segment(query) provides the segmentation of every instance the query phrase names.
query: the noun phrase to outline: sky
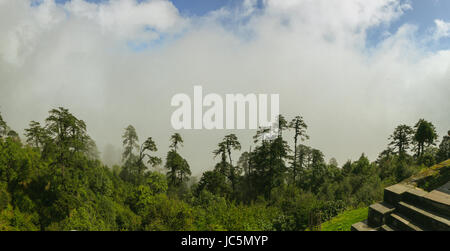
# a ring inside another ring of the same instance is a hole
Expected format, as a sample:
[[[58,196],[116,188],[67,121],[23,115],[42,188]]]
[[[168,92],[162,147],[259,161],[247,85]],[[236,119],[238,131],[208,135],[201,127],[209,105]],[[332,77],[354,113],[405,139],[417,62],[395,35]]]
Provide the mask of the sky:
[[[108,164],[120,161],[121,135],[128,124],[134,125],[142,142],[149,136],[153,137],[159,147],[158,154],[164,158],[168,148],[170,135],[176,131],[171,128],[170,117],[175,108],[170,106],[171,97],[179,92],[193,96],[193,85],[202,85],[205,93],[230,94],[241,93],[278,93],[280,97],[280,112],[290,119],[301,114],[308,125],[309,140],[303,143],[323,151],[327,160],[334,156],[341,165],[349,159],[356,160],[363,152],[373,161],[387,145],[389,136],[398,124],[413,125],[420,117],[434,122],[441,139],[450,128],[450,22],[450,1],[444,0],[313,0],[172,0],[111,0],[107,1],[61,0],[0,0],[0,112],[11,127],[21,134],[31,120],[43,122],[51,108],[63,106],[87,123],[89,132]],[[243,144],[243,150],[248,150],[255,132],[251,130],[180,130],[185,142],[181,153],[189,162],[194,175],[212,169],[215,162],[211,152],[224,135],[235,132]],[[238,158],[240,152],[233,152],[234,159]]]

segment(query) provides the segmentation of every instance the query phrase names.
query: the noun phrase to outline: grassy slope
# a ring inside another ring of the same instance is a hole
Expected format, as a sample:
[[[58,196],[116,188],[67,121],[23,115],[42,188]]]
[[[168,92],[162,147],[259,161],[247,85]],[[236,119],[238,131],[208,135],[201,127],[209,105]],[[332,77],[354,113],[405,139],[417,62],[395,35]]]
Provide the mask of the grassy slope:
[[[362,208],[351,210],[346,211],[342,213],[330,220],[322,224],[322,231],[350,231],[351,225],[353,224],[364,220],[367,219],[368,213],[368,209],[369,208],[366,207]]]

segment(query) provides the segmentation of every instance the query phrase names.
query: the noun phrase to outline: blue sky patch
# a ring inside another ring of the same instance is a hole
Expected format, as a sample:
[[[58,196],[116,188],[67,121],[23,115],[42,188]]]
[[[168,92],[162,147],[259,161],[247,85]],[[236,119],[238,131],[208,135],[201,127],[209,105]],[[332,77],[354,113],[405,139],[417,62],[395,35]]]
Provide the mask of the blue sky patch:
[[[410,24],[416,26],[418,39],[421,39],[431,34],[435,28],[435,20],[438,19],[448,22],[450,21],[450,1],[446,0],[410,0],[410,2],[412,9],[406,10],[402,16],[388,25],[382,25],[372,28],[367,31],[367,47],[374,47],[385,38],[386,34],[394,34],[403,24]],[[431,42],[428,45],[431,50],[450,49],[450,39],[444,38],[439,41]]]

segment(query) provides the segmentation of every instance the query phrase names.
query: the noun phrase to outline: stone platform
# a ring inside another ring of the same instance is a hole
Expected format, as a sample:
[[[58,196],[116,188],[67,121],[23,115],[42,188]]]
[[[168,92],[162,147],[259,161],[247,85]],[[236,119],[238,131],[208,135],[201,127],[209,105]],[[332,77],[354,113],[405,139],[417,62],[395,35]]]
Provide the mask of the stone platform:
[[[368,220],[352,224],[351,231],[450,231],[450,181],[442,186],[430,192],[425,191],[415,186],[407,184],[397,184],[384,189],[384,202],[374,204],[369,207]]]

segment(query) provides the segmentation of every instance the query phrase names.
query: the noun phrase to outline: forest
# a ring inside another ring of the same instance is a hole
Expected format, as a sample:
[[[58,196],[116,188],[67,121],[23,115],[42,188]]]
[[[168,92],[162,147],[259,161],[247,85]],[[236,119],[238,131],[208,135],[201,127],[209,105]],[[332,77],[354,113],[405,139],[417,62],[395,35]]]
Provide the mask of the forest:
[[[72,114],[68,109],[60,107],[50,110],[43,124],[32,120],[23,133],[24,139],[0,117],[0,231],[26,230],[50,231],[57,230],[76,230],[149,231],[182,230],[293,231],[313,230],[316,224],[328,220],[345,210],[365,207],[382,199],[384,187],[394,184],[433,164],[450,158],[450,133],[440,138],[433,123],[421,118],[413,125],[398,125],[390,135],[384,135],[390,142],[375,161],[371,161],[363,154],[355,161],[348,161],[340,167],[334,158],[327,161],[321,151],[308,146],[308,123],[301,115],[289,120],[282,115],[278,117],[275,134],[269,127],[256,130],[251,151],[242,151],[240,142],[235,134],[225,135],[215,149],[211,149],[210,157],[216,160],[215,168],[203,173],[198,182],[193,179],[188,161],[179,152],[184,142],[181,134],[166,135],[171,144],[164,160],[157,157],[158,145],[149,134],[144,141],[132,125],[124,127],[122,165],[107,166],[101,162],[95,141],[88,135],[86,122]],[[287,131],[293,132],[291,139],[282,134]],[[241,153],[237,161],[233,162],[235,152]],[[156,166],[164,167],[165,172],[157,171]]]

